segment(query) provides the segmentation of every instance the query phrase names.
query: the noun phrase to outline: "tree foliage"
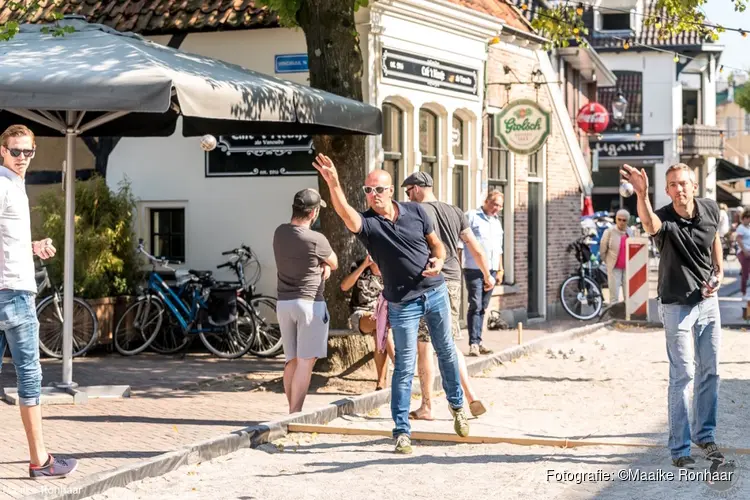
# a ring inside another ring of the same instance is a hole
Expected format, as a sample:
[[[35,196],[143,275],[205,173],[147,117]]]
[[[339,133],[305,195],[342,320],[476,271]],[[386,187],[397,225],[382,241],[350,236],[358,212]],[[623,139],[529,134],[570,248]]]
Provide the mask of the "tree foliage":
[[[18,33],[20,26],[20,22],[35,15],[41,7],[39,0],[32,0],[31,2],[23,1],[20,2],[12,1],[7,2],[7,6],[14,14],[13,19],[3,24],[0,22],[0,41],[7,41],[11,39]],[[46,27],[41,32],[51,34],[54,36],[62,36],[67,33],[72,33],[75,29],[70,26],[63,27],[55,24],[52,28]],[[46,21],[51,22],[61,20],[64,16],[57,10],[50,14]]]
[[[702,38],[709,40],[718,40],[719,34],[726,31],[724,26],[711,23],[701,9],[708,0],[656,0],[654,14],[643,18],[643,25],[654,28],[658,38],[663,40],[682,32],[696,32]],[[547,48],[566,47],[574,40],[582,45],[586,45],[585,36],[589,34],[583,20],[584,8],[590,8],[582,3],[566,2],[558,2],[554,7],[547,9],[539,6],[531,25],[543,36],[549,40]],[[732,2],[736,12],[744,12],[749,0],[722,0]],[[742,29],[746,27],[737,26],[731,28]],[[522,8],[527,8],[525,4]]]
[[[750,84],[746,84],[735,88],[734,98],[736,103],[748,113],[750,113]]]
[[[267,6],[270,10],[278,15],[280,25],[286,27],[295,27],[299,26],[298,15],[305,0],[256,0],[256,5],[261,6]],[[354,4],[355,12],[358,8],[367,6],[369,0],[351,0]]]

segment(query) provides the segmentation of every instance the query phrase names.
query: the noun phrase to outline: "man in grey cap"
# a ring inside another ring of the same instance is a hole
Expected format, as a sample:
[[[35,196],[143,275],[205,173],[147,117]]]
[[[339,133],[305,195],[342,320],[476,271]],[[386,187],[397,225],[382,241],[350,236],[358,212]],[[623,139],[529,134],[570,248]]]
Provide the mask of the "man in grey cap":
[[[433,192],[433,179],[428,173],[419,171],[410,175],[402,184],[410,201],[420,203],[432,220],[437,234],[445,247],[446,257],[442,271],[447,285],[451,312],[451,326],[454,343],[462,339],[459,323],[462,274],[458,250],[463,241],[483,270],[486,290],[492,289],[495,283],[488,266],[488,260],[483,249],[470,229],[466,215],[460,208],[438,200]],[[418,367],[422,397],[421,407],[417,410],[410,412],[410,417],[414,419],[432,420],[431,403],[431,381],[434,373],[433,352],[426,322],[421,318],[418,333]],[[456,345],[460,380],[472,414],[476,417],[487,412],[485,407],[472,388],[463,355]]]
[[[309,387],[313,367],[317,358],[326,357],[329,325],[329,314],[323,295],[325,282],[338,265],[337,257],[324,235],[309,228],[319,216],[320,207],[327,206],[315,189],[304,189],[294,195],[291,221],[278,227],[274,233],[273,247],[277,270],[277,314],[286,361],[283,378],[290,413],[300,412]]]

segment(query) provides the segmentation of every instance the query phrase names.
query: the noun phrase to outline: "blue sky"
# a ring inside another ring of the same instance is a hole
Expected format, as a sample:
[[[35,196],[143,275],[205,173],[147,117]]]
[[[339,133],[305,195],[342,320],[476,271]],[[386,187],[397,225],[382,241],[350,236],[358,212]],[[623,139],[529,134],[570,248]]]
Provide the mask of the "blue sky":
[[[746,71],[750,70],[750,33],[746,39],[737,32],[727,32],[721,34],[718,43],[724,46],[724,51],[721,58],[721,62],[725,67],[724,75],[728,75],[730,67]],[[750,30],[750,3],[744,13],[735,12],[734,5],[731,0],[709,0],[702,8],[708,19],[714,24],[718,24],[725,27],[740,28]]]

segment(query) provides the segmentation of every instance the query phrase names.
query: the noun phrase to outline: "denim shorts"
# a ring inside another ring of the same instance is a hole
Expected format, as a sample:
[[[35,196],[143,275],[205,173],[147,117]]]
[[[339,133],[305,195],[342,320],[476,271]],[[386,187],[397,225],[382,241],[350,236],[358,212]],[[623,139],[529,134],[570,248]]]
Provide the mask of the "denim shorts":
[[[35,305],[35,294],[30,292],[10,290],[0,290],[0,371],[2,367],[2,356],[7,345],[16,370],[19,401],[22,406],[35,406],[40,404],[42,376],[39,354],[39,325],[36,314]]]

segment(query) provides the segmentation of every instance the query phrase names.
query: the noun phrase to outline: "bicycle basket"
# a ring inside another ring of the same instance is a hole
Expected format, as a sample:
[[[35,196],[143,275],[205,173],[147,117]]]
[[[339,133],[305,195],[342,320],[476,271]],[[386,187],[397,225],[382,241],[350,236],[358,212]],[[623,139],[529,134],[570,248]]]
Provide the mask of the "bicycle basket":
[[[227,325],[237,320],[237,292],[236,288],[224,287],[218,288],[211,288],[207,302],[208,308],[208,322],[213,326],[219,327]]]

